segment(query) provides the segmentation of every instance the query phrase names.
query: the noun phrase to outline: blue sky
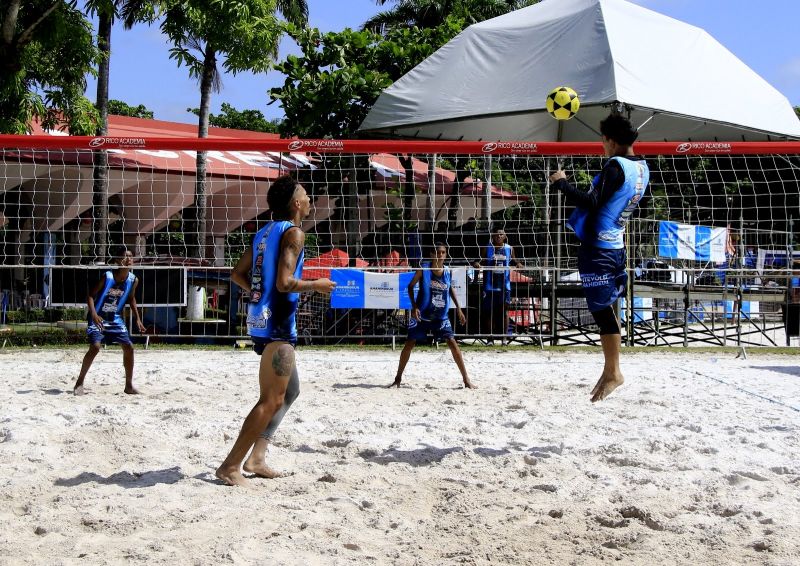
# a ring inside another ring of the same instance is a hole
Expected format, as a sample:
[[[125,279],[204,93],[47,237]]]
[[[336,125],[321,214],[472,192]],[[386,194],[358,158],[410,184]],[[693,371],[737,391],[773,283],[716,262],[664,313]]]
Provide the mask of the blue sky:
[[[637,4],[704,29],[788,98],[793,105],[800,105],[800,43],[797,39],[797,27],[800,20],[800,0],[775,0],[765,3],[749,0],[633,0]],[[187,69],[178,67],[168,56],[168,43],[156,27],[140,26],[128,31],[115,26],[112,37],[110,96],[134,105],[143,104],[155,112],[155,118],[179,122],[196,123],[196,118],[185,109],[199,106],[199,92],[197,82],[189,79]],[[267,107],[269,88],[282,84],[284,76],[272,71],[266,75],[241,74],[223,77],[223,90],[212,98],[212,112],[218,112],[222,102],[228,102],[238,109],[254,108],[262,111],[270,118],[283,116],[277,103]],[[347,27],[358,28],[365,19],[380,10],[373,0],[308,0],[310,24],[324,31],[337,31]],[[281,47],[281,56],[296,50],[293,42],[286,40]],[[95,84],[91,78],[87,93],[90,99],[95,99]],[[697,93],[714,97],[716,93]]]

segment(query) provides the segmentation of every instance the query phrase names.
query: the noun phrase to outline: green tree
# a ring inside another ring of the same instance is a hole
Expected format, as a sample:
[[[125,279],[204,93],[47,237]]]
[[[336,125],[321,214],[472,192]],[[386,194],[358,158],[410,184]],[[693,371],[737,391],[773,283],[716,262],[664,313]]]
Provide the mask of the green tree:
[[[220,75],[217,65],[218,56],[224,58],[222,68],[233,75],[242,71],[267,72],[275,58],[282,33],[277,14],[297,24],[304,24],[307,19],[307,4],[305,0],[211,0],[207,2],[178,2],[169,0],[161,28],[173,44],[169,54],[179,65],[188,67],[190,76],[198,79],[200,84],[200,99],[198,136],[204,139],[208,134],[211,93],[221,89]],[[197,174],[194,207],[188,211],[192,218],[193,240],[190,245],[191,253],[201,259],[205,259],[206,213],[206,152],[197,152]]]
[[[120,16],[124,17],[125,27],[129,29],[137,21],[152,20],[155,15],[154,5],[146,0],[87,0],[86,7],[89,13],[98,16],[97,48],[99,52],[95,105],[98,115],[95,135],[105,136],[108,132],[110,59],[111,51],[111,34],[114,21]],[[108,233],[108,152],[103,150],[93,152],[94,175],[93,184],[93,214],[94,218],[93,247],[95,259],[103,260],[107,257]]]
[[[250,109],[239,111],[231,105],[227,103],[222,103],[221,108],[221,113],[217,115],[209,113],[209,125],[216,127],[270,133],[278,133],[281,121],[278,119],[267,120],[262,112],[258,110]],[[199,108],[187,108],[187,111],[199,116]]]
[[[449,16],[463,19],[469,24],[480,22],[536,3],[540,0],[376,0],[376,5],[383,6],[390,2],[394,4],[391,9],[377,14],[363,23],[363,28],[382,33],[392,29],[407,27],[433,28],[443,24]]]
[[[145,105],[141,104],[134,107],[120,100],[110,99],[108,102],[108,114],[146,119],[154,119],[154,112],[148,109]]]
[[[301,28],[291,25],[286,26],[287,34],[300,46],[301,56],[291,55],[273,67],[286,76],[283,86],[271,89],[269,96],[273,102],[280,102],[285,114],[280,130],[283,135],[310,138],[337,137],[352,137],[382,91],[459,33],[464,28],[464,20],[450,17],[440,26],[431,29],[399,28],[391,30],[384,36],[368,31],[355,31],[348,28],[340,32],[321,33],[317,28]]]
[[[800,106],[795,106],[794,109],[796,114],[799,120],[800,118]]]
[[[363,24],[363,29],[368,29],[389,36],[395,30],[413,27],[425,29],[436,28],[453,18],[461,20],[468,25],[496,17],[517,9],[535,4],[540,0],[376,0],[377,4],[382,6],[391,2],[395,5],[389,10],[377,14]],[[454,161],[456,176],[456,180],[448,212],[448,227],[454,229],[460,200],[460,193],[466,176],[465,167],[466,163],[463,158],[456,157]],[[411,166],[410,159],[403,163],[408,172]],[[411,198],[406,189],[407,199]]]
[[[73,134],[93,134],[97,119],[97,113],[93,105],[83,96],[87,74],[93,73],[93,65],[98,59],[98,53],[93,44],[91,25],[76,7],[76,1],[50,0],[6,0],[0,6],[0,132],[22,134],[29,132],[33,121],[37,119],[45,129],[66,129]]]
[[[310,138],[339,137],[354,137],[359,126],[382,91],[464,29],[464,20],[450,17],[440,26],[431,29],[399,28],[391,30],[384,36],[368,31],[346,30],[322,34],[316,29],[287,26],[287,33],[300,47],[302,56],[291,55],[274,67],[287,77],[283,86],[270,90],[270,99],[281,102],[285,115],[279,131],[284,135]],[[309,173],[313,188],[326,187],[328,194],[339,198],[339,212],[343,221],[355,220],[346,216],[355,214],[356,191],[370,191],[369,167],[366,156],[357,157],[357,161],[321,153],[319,158],[323,166]],[[411,228],[409,203],[414,192],[413,177],[409,170],[402,191],[404,208],[385,212],[392,226],[402,230]],[[347,244],[350,257],[358,256],[358,242]],[[403,164],[408,171],[411,167],[411,156],[402,156]],[[348,235],[357,236],[357,228],[347,230]]]

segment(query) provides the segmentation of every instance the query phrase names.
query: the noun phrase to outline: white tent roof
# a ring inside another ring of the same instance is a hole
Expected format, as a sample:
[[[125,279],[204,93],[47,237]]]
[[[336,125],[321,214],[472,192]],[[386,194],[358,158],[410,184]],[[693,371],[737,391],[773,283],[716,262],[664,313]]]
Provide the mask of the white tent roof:
[[[622,0],[545,0],[538,4],[471,26],[384,91],[361,126],[361,130],[378,134],[435,139],[556,141],[559,123],[543,111],[547,94],[557,86],[570,86],[578,92],[582,106],[577,116],[564,124],[562,141],[596,141],[599,121],[609,113],[609,105],[618,101],[631,109],[631,119],[640,129],[640,141],[709,140],[731,141],[800,138],[800,123],[787,99],[703,30]]]

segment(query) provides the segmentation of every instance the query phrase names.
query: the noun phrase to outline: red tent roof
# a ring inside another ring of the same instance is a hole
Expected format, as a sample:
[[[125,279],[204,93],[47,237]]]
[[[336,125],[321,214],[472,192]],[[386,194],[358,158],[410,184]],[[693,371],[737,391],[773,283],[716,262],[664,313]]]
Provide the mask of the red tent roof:
[[[300,153],[281,156],[280,152],[244,151],[209,151],[207,155],[207,171],[209,176],[242,177],[253,180],[267,180],[276,178],[281,174],[295,169],[299,164],[304,165],[309,162],[304,153]],[[109,154],[109,164],[113,167],[142,170],[150,172],[177,173],[184,175],[196,175],[196,152],[187,150],[110,149]],[[109,136],[130,139],[153,137],[165,137],[184,138],[197,136],[197,125],[111,115],[109,119]],[[213,139],[231,139],[274,140],[279,139],[280,135],[210,127],[208,138]],[[92,166],[92,153],[87,151],[65,150],[55,158],[59,163]],[[54,159],[53,152],[21,150],[19,156],[35,159],[38,155],[52,163]],[[39,135],[67,136],[66,132],[42,130],[38,123],[34,123],[32,134]]]
[[[324,253],[317,257],[305,260],[302,278],[307,279],[329,278],[331,273],[331,268],[338,268],[349,267],[350,259],[346,252],[337,248],[333,249]],[[368,266],[367,262],[360,258],[356,258],[354,266],[359,268]]]

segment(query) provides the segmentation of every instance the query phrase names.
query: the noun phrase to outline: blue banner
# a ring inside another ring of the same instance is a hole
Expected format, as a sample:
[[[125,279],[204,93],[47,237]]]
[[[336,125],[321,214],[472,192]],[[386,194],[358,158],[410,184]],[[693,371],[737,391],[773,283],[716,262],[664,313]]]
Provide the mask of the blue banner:
[[[414,272],[409,272],[405,273],[400,273],[399,284],[399,309],[411,309],[411,304],[407,288],[414,276]],[[418,284],[414,288],[414,295],[416,296],[418,289]]]
[[[331,295],[331,308],[399,309],[410,309],[411,306],[407,288],[414,276],[414,272],[387,273],[364,271],[353,269],[330,269],[330,277],[337,285]],[[462,307],[466,307],[466,291],[467,277],[465,268],[456,268],[451,271],[453,275],[451,283]],[[419,290],[415,287],[414,294]]]
[[[660,257],[673,258],[678,258],[678,240],[677,223],[663,221],[659,223],[659,243],[658,254]]]
[[[727,242],[727,230],[723,228],[689,225],[663,221],[659,223],[659,244],[658,253],[660,257],[706,262],[710,261],[720,263],[726,261],[725,253]]]
[[[330,277],[337,285],[331,295],[331,308],[364,308],[365,296],[364,271],[348,269],[332,269]]]

